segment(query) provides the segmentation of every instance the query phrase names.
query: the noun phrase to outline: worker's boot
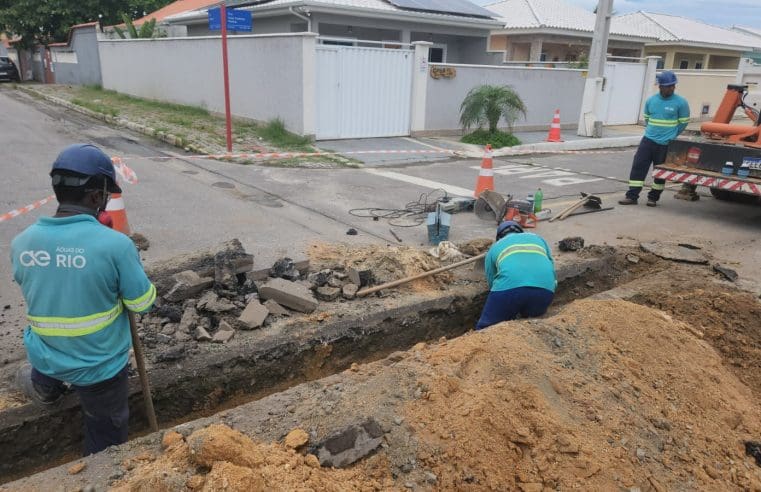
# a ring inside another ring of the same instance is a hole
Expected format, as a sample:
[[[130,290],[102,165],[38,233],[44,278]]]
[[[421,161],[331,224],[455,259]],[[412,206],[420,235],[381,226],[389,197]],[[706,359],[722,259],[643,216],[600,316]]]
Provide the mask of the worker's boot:
[[[646,205],[649,207],[656,207],[657,205],[657,201],[650,199],[648,199]]]
[[[62,383],[48,385],[39,384],[32,379],[32,365],[25,363],[17,370],[16,377],[16,387],[36,405],[41,407],[48,408],[60,402],[66,391],[66,386]]]
[[[637,199],[633,199],[629,197],[626,197],[622,199],[617,202],[621,205],[637,205],[638,201]]]

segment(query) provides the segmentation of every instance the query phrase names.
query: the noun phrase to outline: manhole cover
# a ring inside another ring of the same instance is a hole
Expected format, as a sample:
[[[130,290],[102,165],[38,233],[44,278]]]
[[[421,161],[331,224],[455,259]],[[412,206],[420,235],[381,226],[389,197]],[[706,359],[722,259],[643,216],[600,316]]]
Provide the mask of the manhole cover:
[[[226,189],[231,189],[236,187],[233,183],[225,182],[215,182],[210,186],[214,187]]]

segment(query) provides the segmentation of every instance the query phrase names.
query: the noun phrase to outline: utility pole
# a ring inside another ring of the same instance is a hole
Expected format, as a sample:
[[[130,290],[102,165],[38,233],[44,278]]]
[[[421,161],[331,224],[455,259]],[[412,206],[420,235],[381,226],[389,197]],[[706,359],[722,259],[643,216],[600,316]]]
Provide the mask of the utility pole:
[[[607,51],[613,4],[613,0],[598,0],[595,28],[589,58],[589,64],[577,134],[583,136],[594,136],[598,137],[602,135],[595,135],[595,123],[599,122],[596,127],[601,128],[602,115],[597,114],[604,87],[604,72],[607,59]]]

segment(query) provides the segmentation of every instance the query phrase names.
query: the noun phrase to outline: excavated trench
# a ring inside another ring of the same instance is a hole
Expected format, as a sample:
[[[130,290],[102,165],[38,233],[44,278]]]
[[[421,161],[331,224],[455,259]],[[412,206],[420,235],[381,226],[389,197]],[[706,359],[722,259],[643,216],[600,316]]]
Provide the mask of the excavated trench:
[[[212,414],[286,389],[304,382],[314,380],[346,370],[353,364],[380,359],[395,351],[408,349],[419,342],[460,336],[474,325],[485,299],[484,284],[471,275],[471,280],[460,282],[432,295],[396,295],[359,301],[367,304],[367,309],[318,323],[308,318],[291,320],[286,324],[275,323],[266,329],[251,332],[211,351],[176,362],[154,366],[150,372],[155,406],[160,425],[166,427]],[[60,407],[51,411],[42,411],[29,404],[0,412],[0,484],[78,458],[82,440],[81,417],[77,398],[70,394]],[[656,258],[643,255],[637,265],[626,261],[627,252],[600,248],[558,264],[558,289],[554,309],[570,301],[605,291],[665,267]],[[131,436],[145,434],[147,426],[138,378],[131,378]]]

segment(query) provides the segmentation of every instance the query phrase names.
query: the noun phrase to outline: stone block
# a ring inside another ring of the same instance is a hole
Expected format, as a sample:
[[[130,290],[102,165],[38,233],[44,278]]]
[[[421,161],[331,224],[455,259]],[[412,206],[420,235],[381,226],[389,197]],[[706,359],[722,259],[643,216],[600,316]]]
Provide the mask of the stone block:
[[[330,436],[316,447],[316,454],[322,466],[335,467],[339,468],[349,465],[370,454],[382,444],[384,434],[380,425],[371,418],[363,422],[349,427]]]
[[[347,284],[343,287],[342,291],[343,297],[350,300],[355,298],[358,291],[358,286],[354,284]]]
[[[236,307],[229,299],[221,298],[213,291],[209,291],[203,295],[196,305],[198,309],[219,313],[231,311],[236,309]]]
[[[195,331],[194,335],[196,340],[200,342],[204,342],[213,340],[211,336],[205,328],[201,326],[198,326]]]
[[[211,342],[220,343],[225,343],[232,339],[235,333],[235,331],[226,321],[222,320],[219,324],[218,331],[214,335]]]
[[[310,313],[316,309],[317,305],[317,301],[313,296],[310,290],[304,286],[297,283],[281,279],[272,279],[259,288],[259,294],[262,299],[267,300],[271,299],[282,305],[299,312]]]
[[[361,279],[359,271],[354,268],[350,267],[347,267],[345,271],[347,275],[350,282],[356,285],[361,285]]]
[[[241,327],[244,329],[253,329],[261,327],[269,313],[268,308],[263,305],[257,300],[251,300],[238,318],[241,323]]]
[[[264,306],[268,309],[269,313],[275,316],[290,316],[290,312],[275,301],[271,299],[264,302]]]
[[[316,289],[316,296],[319,300],[328,302],[337,300],[341,293],[341,288],[327,286],[323,286]]]
[[[175,281],[174,285],[164,297],[168,302],[179,302],[195,296],[212,286],[215,281],[211,278],[199,276],[195,271],[188,270],[172,275]]]

